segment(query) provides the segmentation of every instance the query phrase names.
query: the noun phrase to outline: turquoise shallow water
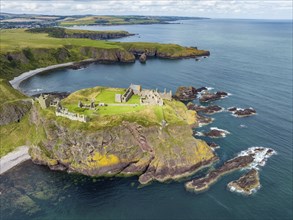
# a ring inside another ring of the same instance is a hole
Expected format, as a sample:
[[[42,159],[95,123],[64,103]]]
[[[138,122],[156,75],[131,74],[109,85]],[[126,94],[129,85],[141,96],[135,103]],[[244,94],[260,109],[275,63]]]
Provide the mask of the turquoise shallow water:
[[[214,103],[224,107],[254,107],[258,114],[248,118],[236,118],[225,112],[214,115],[215,121],[212,125],[197,129],[198,131],[206,130],[210,127],[217,127],[232,132],[226,138],[213,140],[222,147],[216,151],[221,159],[220,163],[234,156],[240,151],[252,146],[262,146],[274,148],[279,153],[271,157],[260,172],[261,189],[250,198],[227,191],[226,186],[229,181],[239,178],[242,172],[237,172],[222,178],[205,193],[196,194],[185,191],[184,182],[174,182],[166,184],[154,183],[143,188],[139,187],[136,177],[130,178],[108,178],[94,179],[83,176],[51,171],[45,167],[34,165],[29,161],[1,176],[1,215],[3,219],[150,219],[292,219],[292,21],[254,20],[200,20],[196,21],[184,21],[180,24],[160,25],[140,25],[109,27],[81,27],[85,29],[120,29],[139,34],[120,41],[150,41],[168,43],[176,43],[188,46],[197,46],[211,51],[211,56],[198,62],[192,59],[176,60],[149,59],[144,66],[138,62],[134,64],[92,64],[82,70],[60,70],[35,76],[22,83],[20,88],[28,94],[52,91],[74,91],[79,89],[98,85],[118,87],[126,87],[131,83],[136,83],[148,88],[167,88],[175,91],[179,85],[207,86],[226,91],[233,95]]]

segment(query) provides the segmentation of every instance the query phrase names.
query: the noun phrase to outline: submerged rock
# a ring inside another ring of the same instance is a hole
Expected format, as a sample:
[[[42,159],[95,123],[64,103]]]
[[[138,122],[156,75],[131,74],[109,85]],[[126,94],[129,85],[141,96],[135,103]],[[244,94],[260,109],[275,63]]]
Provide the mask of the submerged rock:
[[[179,86],[174,96],[175,99],[182,101],[190,101],[195,99],[197,94],[197,92],[196,88],[195,88],[191,86],[187,87],[183,86]]]
[[[241,193],[246,195],[250,195],[258,189],[260,188],[259,174],[258,170],[254,169],[251,169],[249,172],[242,176],[237,180],[229,182],[227,186],[230,191],[235,192]]]

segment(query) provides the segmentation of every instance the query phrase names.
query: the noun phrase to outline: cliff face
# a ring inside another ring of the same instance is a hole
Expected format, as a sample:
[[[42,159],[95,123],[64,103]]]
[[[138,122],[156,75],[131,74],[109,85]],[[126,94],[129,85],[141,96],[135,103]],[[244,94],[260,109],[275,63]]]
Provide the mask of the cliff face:
[[[12,52],[5,54],[0,55],[0,61],[1,67],[3,71],[1,71],[1,78],[9,79],[10,80],[24,72],[34,69],[62,63],[75,61],[79,61],[91,58],[97,61],[112,62],[134,62],[135,58],[133,54],[129,52],[119,48],[107,49],[91,47],[86,47],[66,46],[66,47],[47,49],[23,49],[22,51]]]
[[[208,165],[217,159],[215,155],[205,142],[196,139],[192,137],[192,131],[189,125],[175,126],[168,126],[162,129],[158,126],[144,127],[136,123],[124,122],[120,125],[105,129],[92,131],[61,126],[56,120],[47,118],[42,116],[35,106],[32,110],[31,121],[38,127],[37,131],[43,134],[45,138],[40,142],[33,145],[30,152],[32,159],[35,163],[47,165],[52,169],[58,169],[72,171],[92,176],[123,175],[140,175],[139,181],[144,184],[148,183],[154,180],[163,181],[174,179],[189,175],[195,172],[204,165]]]
[[[0,125],[4,125],[8,124],[12,122],[19,122],[22,117],[29,111],[32,105],[31,101],[24,95],[18,91],[13,88],[12,87],[6,80],[0,79]]]
[[[14,122],[19,122],[24,115],[29,111],[32,105],[31,101],[27,100],[18,100],[20,101],[16,101],[2,104],[1,106],[0,104],[0,126],[3,125],[5,125]]]

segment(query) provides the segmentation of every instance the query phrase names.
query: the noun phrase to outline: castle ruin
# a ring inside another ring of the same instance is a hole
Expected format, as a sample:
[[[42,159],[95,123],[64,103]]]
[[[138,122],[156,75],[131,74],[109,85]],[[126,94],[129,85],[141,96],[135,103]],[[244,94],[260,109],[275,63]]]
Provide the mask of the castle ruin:
[[[140,104],[143,105],[156,105],[163,106],[164,103],[163,100],[164,99],[171,101],[172,99],[172,92],[171,90],[167,94],[166,89],[165,89],[163,93],[158,92],[158,90],[152,90],[142,89],[141,85],[137,85],[131,84],[127,89],[125,93],[123,94],[116,94],[115,97],[115,102],[119,102],[120,103],[124,102],[125,103],[134,95],[139,95],[140,97]]]

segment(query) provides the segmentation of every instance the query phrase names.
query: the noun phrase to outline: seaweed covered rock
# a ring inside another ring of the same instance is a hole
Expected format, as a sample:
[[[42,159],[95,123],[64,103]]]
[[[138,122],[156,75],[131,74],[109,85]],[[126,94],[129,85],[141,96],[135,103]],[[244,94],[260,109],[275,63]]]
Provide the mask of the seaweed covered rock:
[[[259,175],[259,174],[258,170],[254,169],[251,169],[251,170],[239,178],[238,180],[232,181],[227,185],[230,191],[235,192],[241,193],[246,195],[250,195],[259,188],[260,188]]]

